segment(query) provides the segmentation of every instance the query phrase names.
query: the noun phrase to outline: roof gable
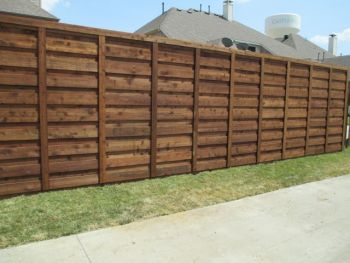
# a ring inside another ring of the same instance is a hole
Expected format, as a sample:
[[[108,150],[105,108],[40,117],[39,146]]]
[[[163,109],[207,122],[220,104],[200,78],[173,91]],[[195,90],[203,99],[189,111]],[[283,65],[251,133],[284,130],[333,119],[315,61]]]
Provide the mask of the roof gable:
[[[216,14],[198,11],[193,9],[187,10],[183,10],[172,8],[166,12],[139,29],[135,33],[150,33],[155,30],[160,31],[167,37],[177,39],[198,42],[210,43],[214,41],[225,37],[230,38],[236,41],[258,45],[262,47],[269,52],[275,55],[307,59],[317,59],[318,52],[326,52],[326,57],[331,57],[332,55],[316,45],[296,35],[286,42],[281,42],[236,21],[229,22],[221,16]]]
[[[24,16],[28,16],[37,18],[41,18],[51,20],[57,20],[59,19],[48,12],[28,0],[1,0],[0,3],[0,13],[5,13]]]
[[[303,58],[316,60],[319,59],[323,59],[323,53],[325,56],[325,58],[330,58],[335,57],[335,56],[324,49],[297,34],[290,34],[287,39],[280,41],[283,43],[292,47],[296,49],[297,51]]]

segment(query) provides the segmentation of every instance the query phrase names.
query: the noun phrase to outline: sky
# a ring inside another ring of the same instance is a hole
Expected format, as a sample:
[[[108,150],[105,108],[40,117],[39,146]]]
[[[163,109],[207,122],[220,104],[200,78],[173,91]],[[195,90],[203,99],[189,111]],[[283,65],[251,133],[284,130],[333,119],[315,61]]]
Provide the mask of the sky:
[[[350,0],[234,0],[234,14],[235,20],[264,33],[264,22],[266,17],[280,13],[295,13],[301,15],[302,19],[302,28],[299,34],[326,49],[328,46],[328,35],[335,32],[338,36],[338,55],[350,55]],[[211,11],[222,15],[222,0],[148,0],[144,1],[138,0],[131,1],[117,0],[42,0],[43,7],[47,10],[61,19],[61,22],[108,29],[127,32],[134,32],[143,25],[160,15],[162,10],[161,3],[165,1],[165,8],[177,7],[183,9],[194,8],[198,9],[201,3],[204,10],[211,6]]]

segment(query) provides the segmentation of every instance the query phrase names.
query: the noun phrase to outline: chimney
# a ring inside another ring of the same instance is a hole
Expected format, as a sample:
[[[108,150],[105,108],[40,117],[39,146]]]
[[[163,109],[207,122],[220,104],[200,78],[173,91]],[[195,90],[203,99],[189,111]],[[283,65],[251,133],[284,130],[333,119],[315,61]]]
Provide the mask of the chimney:
[[[329,36],[329,40],[328,51],[335,56],[337,55],[337,38],[336,34],[332,34]]]
[[[231,22],[233,21],[233,0],[225,0],[223,3],[223,17],[227,20]]]
[[[30,2],[31,2],[36,5],[36,6],[41,7],[41,0],[30,0]]]

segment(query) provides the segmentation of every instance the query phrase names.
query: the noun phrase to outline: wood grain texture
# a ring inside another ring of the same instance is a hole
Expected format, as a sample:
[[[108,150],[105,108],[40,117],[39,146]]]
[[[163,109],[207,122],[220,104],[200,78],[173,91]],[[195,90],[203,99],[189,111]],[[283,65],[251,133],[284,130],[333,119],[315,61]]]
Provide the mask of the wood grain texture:
[[[332,82],[332,68],[329,69],[328,80],[328,89],[327,106],[326,126],[325,143],[325,151],[327,154],[328,150],[329,142],[330,119],[331,113],[330,115],[331,104],[331,100]]]
[[[348,91],[345,84],[348,76],[346,69],[307,61],[303,61],[167,39],[155,38],[48,22],[32,19],[2,15],[0,31],[0,86],[0,172],[0,195],[137,180],[186,173],[300,157],[306,155],[340,151],[344,145]]]
[[[288,122],[288,112],[289,106],[288,108],[289,94],[290,76],[291,67],[291,63],[289,62],[287,62],[286,71],[286,85],[285,89],[284,108],[284,117],[283,132],[283,136],[282,155],[282,159],[286,159],[287,136]]]
[[[99,142],[99,183],[106,183],[106,130],[105,126],[106,120],[106,102],[105,98],[106,94],[105,73],[105,57],[106,41],[104,36],[99,36],[98,53],[98,88],[99,92],[98,93],[98,124],[99,128],[98,132]]]
[[[152,46],[152,83],[151,98],[152,102],[151,107],[151,148],[150,155],[151,153],[150,164],[150,178],[157,177],[157,135],[158,137],[157,123],[158,99],[157,101],[158,91],[158,58],[159,48],[158,43],[154,42]]]
[[[233,113],[234,93],[234,81],[235,61],[235,55],[233,54],[231,55],[230,76],[230,84],[228,112],[228,126],[227,147],[227,167],[231,167],[232,165],[232,146],[233,126]]]
[[[39,69],[38,67],[39,85],[39,99],[40,121],[40,140],[41,174],[41,178],[42,190],[45,191],[50,189],[49,180],[49,172],[48,149],[48,122],[47,117],[47,97],[46,74],[46,28],[39,28],[38,35],[38,61]]]
[[[348,111],[350,103],[350,98],[349,100],[350,94],[349,90],[350,88],[350,84],[349,80],[350,76],[350,71],[347,71],[345,84],[346,88],[345,92],[345,96],[344,101],[345,99],[344,109],[343,132],[342,149],[344,150],[347,145],[348,147],[347,138],[347,125],[350,125],[350,123],[348,123],[348,117],[349,113]],[[350,139],[350,130],[349,128],[348,135],[349,141]]]
[[[264,80],[265,60],[266,59],[262,58],[260,64],[261,62],[260,71],[260,77],[259,96],[259,100],[258,119],[258,125],[257,152],[257,163],[259,163],[262,161],[261,158],[261,154],[262,134],[262,128],[263,108],[263,102],[264,96],[263,98],[264,90],[263,92],[264,86]]]
[[[200,49],[195,49],[195,57],[194,61],[195,65],[194,70],[194,77],[193,108],[193,122],[192,143],[192,172],[196,172],[197,170],[197,157],[198,141],[198,137],[199,115],[199,90],[200,72],[201,54]]]

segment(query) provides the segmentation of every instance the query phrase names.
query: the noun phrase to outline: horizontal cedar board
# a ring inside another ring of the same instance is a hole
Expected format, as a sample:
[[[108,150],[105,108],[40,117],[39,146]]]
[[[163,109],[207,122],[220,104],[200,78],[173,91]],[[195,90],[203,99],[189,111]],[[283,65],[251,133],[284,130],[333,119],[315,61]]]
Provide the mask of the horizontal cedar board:
[[[17,104],[26,105],[37,104],[38,102],[38,92],[35,90],[25,90],[17,89],[13,88],[15,89],[1,90],[0,88],[0,104]]]
[[[50,188],[57,189],[99,184],[99,121],[98,103],[99,88],[105,88],[106,179],[107,183],[128,181],[149,178],[150,174],[152,66],[153,59],[157,59],[157,112],[156,173],[158,177],[192,172],[193,146],[193,135],[195,68],[199,64],[198,93],[198,146],[196,155],[198,171],[226,168],[228,158],[233,166],[256,164],[258,154],[262,163],[281,159],[283,149],[286,159],[321,153],[341,151],[342,144],[347,72],[338,68],[330,70],[329,66],[314,65],[310,74],[310,62],[291,60],[289,83],[286,78],[288,59],[266,56],[262,75],[261,58],[252,53],[245,54],[237,52],[234,57],[234,68],[231,69],[231,53],[214,51],[201,47],[199,61],[195,61],[195,48],[158,42],[157,58],[152,58],[152,43],[148,40],[106,36],[105,50],[98,47],[98,35],[79,32],[69,32],[51,25],[46,34],[46,67],[47,103],[49,174]],[[5,24],[0,27],[0,158],[0,195],[41,191],[40,166],[38,78],[38,53],[37,28],[31,24],[32,29]],[[232,107],[228,109],[230,88],[234,83]],[[104,72],[98,72],[100,60],[105,60]],[[227,152],[228,132],[230,128],[231,152]],[[232,125],[228,127],[228,115],[233,117]],[[285,101],[287,83],[289,100]],[[309,87],[313,80],[310,95]]]
[[[98,162],[97,158],[85,158],[87,159],[71,160],[49,160],[50,173],[62,173],[80,171],[97,170],[98,168]]]
[[[97,92],[95,91],[63,91],[49,90],[47,96],[47,102],[50,106],[50,104],[55,105],[97,105]]]
[[[138,59],[143,60],[151,60],[151,52],[150,45],[142,43],[128,43],[124,41],[118,41],[114,39],[110,38],[107,38],[106,49],[106,56],[109,57],[130,58]]]
[[[106,145],[108,154],[109,153],[122,152],[133,151],[137,152],[151,149],[150,148],[150,142],[149,138],[143,139],[134,138],[136,139],[108,139]],[[157,149],[166,149],[182,147],[188,147],[192,145],[192,136],[185,136],[179,135],[181,136],[173,136],[157,137]]]
[[[0,108],[0,122],[5,123],[18,123],[22,122],[26,123],[31,122],[37,122],[38,120],[38,109],[32,107],[30,108],[10,107],[12,108]]]
[[[150,62],[145,62],[137,61],[139,62],[134,61],[116,60],[117,59],[110,60],[112,59],[106,59],[106,72],[109,73],[127,74],[134,75],[141,75],[150,76],[151,74],[151,66]]]
[[[86,58],[70,56],[66,56],[53,54],[49,54],[48,53],[46,63],[47,61],[47,69],[65,70],[74,71],[93,72],[97,72],[97,60],[94,58]]]
[[[107,75],[106,78],[106,89],[109,90],[119,90],[124,91],[122,90],[133,91],[150,91],[151,89],[151,81],[149,77],[139,78],[141,77],[121,76],[117,76]]]
[[[22,67],[29,68],[36,68],[38,59],[35,53],[33,52],[14,51],[4,50],[0,50],[0,66]]]
[[[180,47],[174,47],[167,45],[161,45],[159,49],[158,57],[158,61],[161,62],[173,63],[186,64],[193,65],[194,63],[194,50],[192,49],[184,49]]]
[[[40,174],[40,164],[36,161],[25,161],[21,162],[1,163],[0,168],[0,179],[9,178],[19,177],[36,176]]]
[[[97,108],[66,108],[53,106],[49,106],[48,109],[48,121],[51,122],[87,122],[87,121],[91,122],[95,121],[96,122],[98,118],[98,113]]]
[[[137,166],[139,167],[121,168],[116,168],[108,169],[106,172],[106,177],[107,183],[118,182],[129,181],[143,179],[149,178],[149,170],[150,170],[148,166]]]
[[[57,176],[50,176],[49,180],[51,189],[60,189],[76,187],[82,186],[95,185],[98,183],[98,174],[95,172],[87,172],[83,174],[66,175],[62,176],[63,175]]]
[[[192,66],[178,65],[169,64],[165,64],[159,63],[158,66],[158,76],[161,77],[165,77],[184,78],[193,78],[194,72],[194,70]]]
[[[20,144],[16,143],[18,144],[0,145],[0,160],[12,160],[17,159],[34,158],[38,158],[40,155],[39,151],[40,151],[39,145],[36,143],[24,143]]]
[[[6,70],[0,69],[0,85],[11,85],[32,86],[36,86],[38,83],[38,77],[36,72],[25,71],[21,71],[17,70],[16,71]]]
[[[50,87],[63,87],[72,88],[97,89],[97,77],[96,75],[86,74],[78,74],[66,73],[48,72],[47,75],[47,86]]]
[[[1,41],[0,42],[0,46],[5,47],[18,48],[22,48],[33,49],[37,48],[37,39],[35,35],[27,34],[23,34],[19,32],[7,32],[3,29],[1,24],[0,33],[0,37]]]
[[[107,164],[107,169],[112,168],[140,165],[145,165],[149,163],[150,161],[150,156],[149,154],[131,153],[126,153],[128,154],[109,155],[106,160]]]
[[[191,171],[191,162],[187,162],[189,161],[185,162],[178,162],[166,164],[157,164],[157,174],[156,176],[158,177],[170,175],[184,174],[192,172]]]
[[[98,146],[96,141],[75,141],[73,142],[70,141],[66,142],[49,142],[48,146],[48,150],[49,156],[53,157],[54,156],[66,156],[70,155],[89,154],[97,154],[98,150]]]
[[[39,178],[32,178],[34,179],[25,180],[17,181],[19,180],[12,181],[8,181],[1,183],[0,184],[0,194],[4,196],[17,194],[35,192],[39,192],[41,189],[41,183]]]
[[[64,52],[81,54],[96,55],[97,55],[97,41],[93,39],[85,39],[81,40],[80,41],[78,37],[60,36],[61,35],[55,36],[55,33],[52,33],[47,36],[46,43],[46,49],[49,51]]]
[[[21,141],[34,140],[38,140],[39,138],[39,132],[38,127],[34,126],[35,125],[29,126],[22,126],[16,125],[18,126],[12,126],[8,127],[4,126],[0,127],[0,141],[4,142],[9,141]]]
[[[231,158],[233,165],[234,166],[238,166],[250,164],[255,164],[257,161],[256,154],[246,154],[248,155],[235,156]]]
[[[89,138],[95,138],[98,136],[97,129],[97,125],[79,124],[73,124],[69,125],[60,126],[54,125],[49,125],[48,130],[48,135],[49,139],[67,139],[72,138],[70,139]]]

